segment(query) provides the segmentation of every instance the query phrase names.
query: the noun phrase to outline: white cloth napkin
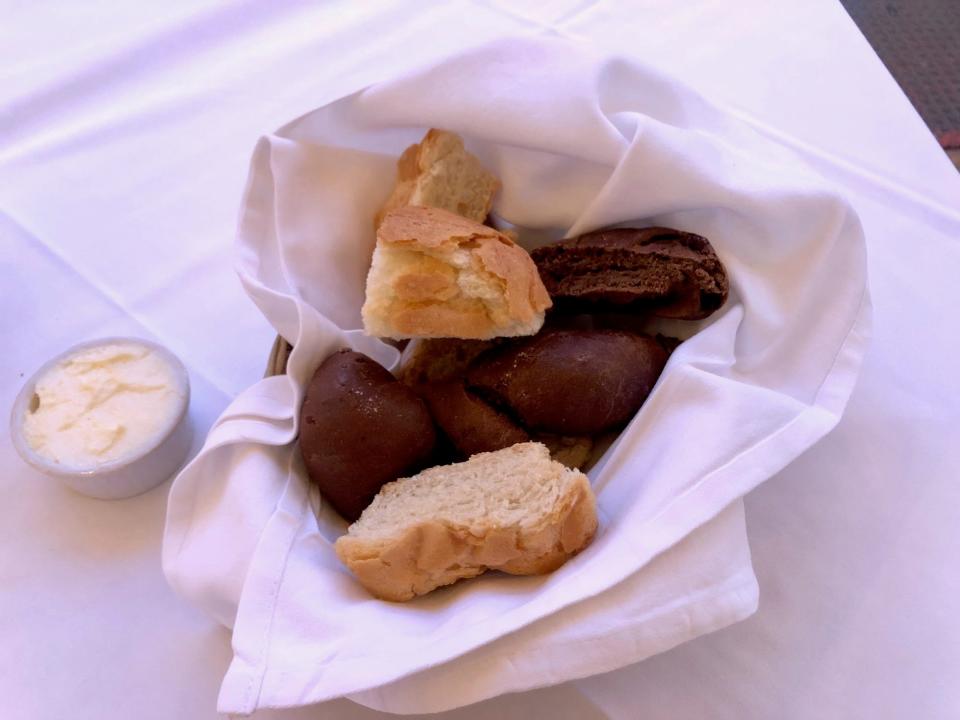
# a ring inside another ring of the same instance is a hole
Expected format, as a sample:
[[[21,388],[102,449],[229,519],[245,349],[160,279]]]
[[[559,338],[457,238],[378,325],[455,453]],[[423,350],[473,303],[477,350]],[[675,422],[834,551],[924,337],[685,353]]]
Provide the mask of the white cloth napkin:
[[[446,709],[506,691],[553,683],[624,665],[750,613],[757,599],[738,504],[718,519],[723,510],[815,442],[835,426],[856,378],[869,326],[864,243],[858,220],[847,204],[792,155],[709,106],[693,92],[650,69],[552,39],[501,41],[400,79],[383,83],[315,111],[261,140],[254,154],[237,244],[239,274],[248,292],[279,333],[295,344],[286,376],[265,379],[238,398],[214,427],[201,454],[182,472],[171,489],[163,554],[164,570],[174,587],[233,629],[234,658],[221,689],[219,708],[229,713],[312,703],[344,695],[385,710],[408,712]],[[397,155],[431,126],[454,130],[504,183],[494,210],[530,240],[552,230],[571,235],[616,223],[667,225],[707,236],[731,274],[732,295],[726,306],[676,351],[642,410],[590,474],[598,499],[601,527],[591,547],[548,577],[518,578],[491,574],[401,605],[372,600],[339,563],[331,546],[346,524],[323,505],[316,514],[295,446],[297,413],[306,381],[327,354],[348,344],[392,368],[397,351],[359,332],[363,285],[374,242],[371,219],[392,185]],[[723,582],[697,584],[717,559],[692,544],[653,560],[715,517],[700,539],[722,549],[731,562]]]

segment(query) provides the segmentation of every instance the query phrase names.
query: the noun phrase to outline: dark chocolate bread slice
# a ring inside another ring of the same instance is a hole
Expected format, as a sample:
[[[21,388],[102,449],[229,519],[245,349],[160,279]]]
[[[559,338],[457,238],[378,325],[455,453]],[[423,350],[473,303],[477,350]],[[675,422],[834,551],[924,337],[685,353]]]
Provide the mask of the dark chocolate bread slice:
[[[725,269],[708,241],[700,236],[667,228],[654,227],[641,229],[623,228],[596,231],[538,248],[531,253],[545,286],[558,308],[573,309],[598,308],[639,310],[659,317],[692,320],[705,318],[721,307],[728,296],[728,281]]]

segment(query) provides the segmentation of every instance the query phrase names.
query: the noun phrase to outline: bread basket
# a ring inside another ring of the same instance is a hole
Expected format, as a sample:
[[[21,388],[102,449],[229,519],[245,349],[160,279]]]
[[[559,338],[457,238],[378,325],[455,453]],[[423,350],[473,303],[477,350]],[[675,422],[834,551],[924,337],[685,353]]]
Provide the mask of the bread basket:
[[[292,349],[292,345],[279,335],[277,335],[271,349],[265,370],[264,377],[270,377],[285,374],[287,362]]]

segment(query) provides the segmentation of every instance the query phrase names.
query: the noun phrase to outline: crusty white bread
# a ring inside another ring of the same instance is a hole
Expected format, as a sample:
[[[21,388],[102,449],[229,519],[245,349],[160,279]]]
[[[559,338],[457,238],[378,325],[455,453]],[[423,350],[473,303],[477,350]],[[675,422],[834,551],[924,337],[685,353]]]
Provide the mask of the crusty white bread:
[[[389,211],[377,231],[377,242],[366,285],[366,297],[362,312],[365,330],[370,335],[387,338],[442,337],[477,339],[535,334],[543,324],[544,312],[551,304],[536,267],[527,252],[499,231],[440,209],[420,207],[404,207]]]
[[[476,454],[465,462],[430,468],[415,476],[386,484],[361,516],[335,544],[336,553],[364,587],[376,597],[394,601],[404,601],[492,568],[517,575],[543,574],[556,569],[590,542],[597,528],[595,497],[585,474],[551,460],[546,446],[528,441],[494,452]]]
[[[420,143],[410,146],[399,158],[396,186],[376,217],[376,226],[380,225],[389,210],[409,205],[440,208],[482,223],[489,213],[496,193],[500,185],[499,181],[483,167],[477,158],[465,150],[462,139],[456,134],[431,128]]]

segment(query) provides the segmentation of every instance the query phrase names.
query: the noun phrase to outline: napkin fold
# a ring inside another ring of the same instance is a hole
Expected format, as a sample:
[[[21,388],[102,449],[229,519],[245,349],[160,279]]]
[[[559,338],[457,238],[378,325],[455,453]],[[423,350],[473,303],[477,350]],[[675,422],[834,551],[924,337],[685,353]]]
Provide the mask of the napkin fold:
[[[436,711],[499,694],[613,669],[752,613],[757,599],[738,499],[796,457],[836,425],[857,375],[869,328],[864,241],[858,220],[846,202],[799,160],[657,71],[558,40],[518,39],[497,42],[321,107],[261,140],[254,153],[237,242],[238,272],[249,294],[280,334],[294,344],[286,376],[265,379],[240,396],[213,428],[201,454],[179,475],[171,489],[163,553],[164,570],[175,588],[233,629],[234,657],[221,689],[219,709],[235,713],[313,703],[343,695],[394,713]],[[731,299],[712,319],[684,327],[690,338],[675,351],[648,401],[590,474],[598,499],[600,530],[589,548],[549,576],[520,578],[489,574],[401,605],[374,600],[343,569],[331,547],[346,525],[310,491],[294,441],[304,386],[319,363],[337,348],[351,346],[393,368],[397,350],[359,332],[364,282],[374,243],[372,218],[392,186],[397,156],[431,126],[456,131],[503,183],[494,211],[519,229],[528,247],[547,230],[571,235],[614,224],[666,225],[708,236],[731,275]]]

